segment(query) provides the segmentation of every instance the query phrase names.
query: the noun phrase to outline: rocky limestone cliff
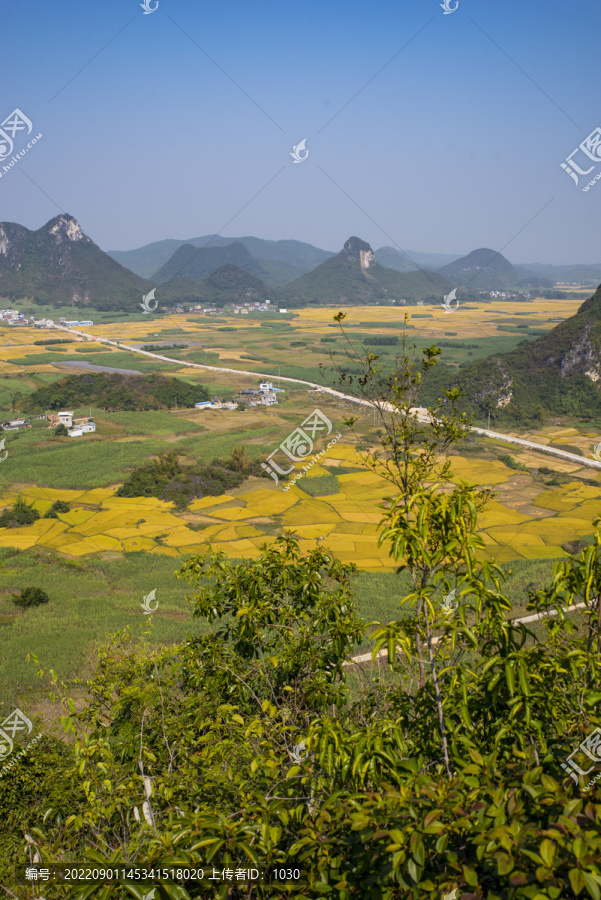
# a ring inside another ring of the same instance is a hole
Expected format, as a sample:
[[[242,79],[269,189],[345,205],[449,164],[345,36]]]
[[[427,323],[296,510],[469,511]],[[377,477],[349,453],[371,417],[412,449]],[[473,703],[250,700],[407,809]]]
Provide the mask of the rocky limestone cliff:
[[[375,255],[372,249],[368,243],[355,236],[348,239],[345,243],[341,254],[348,259],[359,263],[362,269],[367,269],[376,262]]]
[[[560,370],[561,377],[565,377],[574,372],[581,372],[595,382],[599,380],[601,373],[599,354],[593,345],[590,334],[592,326],[588,324],[572,345],[561,361]]]
[[[75,218],[67,214],[59,215],[45,226],[50,233],[54,235],[58,242],[65,239],[72,241],[83,241],[92,244],[93,242],[84,233],[81,227]]]

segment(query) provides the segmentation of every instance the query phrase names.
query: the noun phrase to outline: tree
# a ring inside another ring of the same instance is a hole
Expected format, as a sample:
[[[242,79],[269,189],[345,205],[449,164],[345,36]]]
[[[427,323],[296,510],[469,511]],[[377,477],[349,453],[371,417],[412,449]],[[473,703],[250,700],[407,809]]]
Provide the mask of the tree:
[[[25,500],[19,496],[11,508],[5,509],[0,516],[0,527],[15,527],[29,525],[41,518],[39,512],[34,508],[33,504],[27,504]]]
[[[68,429],[64,423],[60,423],[55,429],[54,434],[56,436],[68,436],[69,432]]]
[[[37,606],[43,604],[48,603],[50,598],[46,591],[37,586],[31,586],[24,589],[18,594],[13,595],[13,602],[18,606],[22,608],[28,608]]]

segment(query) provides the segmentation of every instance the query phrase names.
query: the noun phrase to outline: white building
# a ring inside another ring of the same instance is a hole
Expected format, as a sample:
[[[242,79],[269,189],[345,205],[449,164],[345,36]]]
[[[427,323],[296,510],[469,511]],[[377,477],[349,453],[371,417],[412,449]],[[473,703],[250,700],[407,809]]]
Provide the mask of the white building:
[[[73,411],[59,411],[58,416],[59,424],[64,424],[67,428],[71,428],[73,424]]]
[[[86,433],[95,432],[96,428],[95,423],[91,422],[87,422],[85,423],[79,424],[69,429],[68,434],[69,437],[81,436]]]

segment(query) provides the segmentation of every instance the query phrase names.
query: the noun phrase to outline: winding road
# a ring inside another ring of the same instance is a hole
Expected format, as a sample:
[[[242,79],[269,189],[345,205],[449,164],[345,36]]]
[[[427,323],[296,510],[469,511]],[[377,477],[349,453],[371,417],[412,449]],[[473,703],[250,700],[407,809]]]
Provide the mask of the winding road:
[[[199,364],[170,358],[151,351],[147,351],[67,327],[54,324],[53,327],[71,334],[90,339],[124,350],[183,367],[190,367],[204,370],[273,380],[275,377],[272,373],[268,373]],[[523,447],[532,451],[554,456],[582,466],[601,470],[601,462],[572,453],[516,437],[468,425],[468,430],[493,440]],[[305,380],[278,375],[277,380],[290,383],[306,385],[315,390],[361,405],[373,408],[374,404],[369,401]],[[431,424],[430,417],[422,413],[420,409],[412,409],[413,413],[419,421],[425,424]],[[394,411],[392,404],[382,402],[381,407],[388,411]]]

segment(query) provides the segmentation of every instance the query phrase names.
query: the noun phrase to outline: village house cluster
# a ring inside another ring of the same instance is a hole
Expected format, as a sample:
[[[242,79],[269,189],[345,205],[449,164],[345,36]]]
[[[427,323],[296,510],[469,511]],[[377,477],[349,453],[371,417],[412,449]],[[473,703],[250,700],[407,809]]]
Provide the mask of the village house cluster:
[[[277,404],[277,393],[284,393],[283,389],[273,387],[272,383],[267,381],[261,381],[258,388],[243,389],[239,391],[239,396],[236,400],[228,401],[221,401],[217,396],[212,400],[202,401],[195,404],[195,408],[200,409],[237,409],[242,402],[246,406],[253,407],[261,405],[265,406],[269,406]]]
[[[45,414],[36,416],[36,420],[44,420],[48,421],[50,427],[56,427],[62,423],[68,430],[68,436],[73,437],[80,436],[87,433],[95,432],[96,428],[95,424],[91,418],[84,418],[73,420],[73,411],[61,411],[56,414]],[[3,422],[2,427],[3,431],[16,431],[25,428],[31,428],[31,419],[20,417]]]
[[[74,420],[72,411],[59,411],[57,415],[49,415],[48,418],[51,424],[56,426],[62,424],[68,429],[68,437],[74,437],[81,436],[87,433],[92,433],[96,431],[95,423],[89,418],[85,418]]]
[[[14,326],[24,326],[29,324],[28,318],[26,317],[16,309],[8,308],[0,310],[0,318],[3,324]]]

